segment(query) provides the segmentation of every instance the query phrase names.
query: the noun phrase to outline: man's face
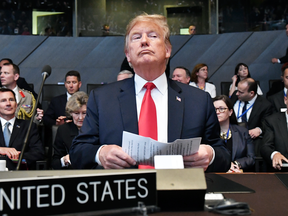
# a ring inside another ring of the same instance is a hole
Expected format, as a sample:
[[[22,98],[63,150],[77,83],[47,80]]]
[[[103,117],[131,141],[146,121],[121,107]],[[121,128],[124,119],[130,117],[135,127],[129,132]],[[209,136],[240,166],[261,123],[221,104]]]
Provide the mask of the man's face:
[[[173,80],[186,84],[188,84],[190,80],[190,79],[191,78],[186,76],[186,71],[184,69],[180,68],[176,68],[173,73],[172,77],[172,81]]]
[[[19,75],[20,74],[14,74],[13,71],[13,66],[11,65],[3,65],[1,69],[0,75],[1,79],[1,81],[2,85],[10,89],[11,89],[15,88],[16,84],[17,79],[18,81]]]
[[[153,65],[162,67],[164,71],[154,72],[155,73],[160,73],[159,76],[165,71],[166,64],[166,60],[170,57],[171,52],[171,48],[165,45],[164,38],[164,34],[162,29],[158,25],[153,22],[146,21],[142,21],[137,23],[131,30],[129,34],[128,41],[128,48],[126,52],[127,59],[133,66],[135,73],[143,77],[139,72],[144,67]]]
[[[196,27],[194,26],[190,26],[189,29],[189,33],[190,35],[194,35],[196,32]]]
[[[288,68],[286,69],[285,70],[282,77],[284,84],[284,85],[288,90]]]
[[[8,120],[12,119],[15,115],[16,107],[17,109],[17,104],[14,96],[12,92],[0,92],[0,116],[5,119]]]
[[[254,96],[253,92],[248,92],[249,87],[247,83],[245,82],[243,83],[238,83],[238,90],[236,94],[237,95],[239,100],[242,101],[250,101],[253,97]]]
[[[76,76],[67,76],[66,78],[65,85],[66,90],[67,88],[68,93],[72,95],[73,94],[78,91],[79,91],[80,88],[82,83],[81,82],[80,80],[79,82]]]
[[[119,81],[129,78],[129,74],[119,74],[117,77],[117,81]]]

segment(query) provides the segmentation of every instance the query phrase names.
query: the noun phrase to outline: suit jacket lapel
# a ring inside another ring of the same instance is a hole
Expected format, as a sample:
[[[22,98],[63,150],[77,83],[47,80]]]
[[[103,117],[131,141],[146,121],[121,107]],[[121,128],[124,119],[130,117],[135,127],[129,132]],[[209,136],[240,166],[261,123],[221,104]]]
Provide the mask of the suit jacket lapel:
[[[182,125],[183,121],[184,109],[184,103],[185,103],[184,99],[185,99],[181,94],[182,89],[173,81],[169,79],[168,80],[168,142],[172,142],[176,139],[181,137]]]
[[[13,147],[12,146],[12,145],[14,141],[17,137],[21,129],[21,127],[20,123],[16,117],[14,124],[12,134],[11,134],[9,146]],[[24,140],[23,141],[24,143]]]
[[[2,147],[6,147],[4,138],[2,128],[2,124],[0,121],[0,127],[1,125],[0,131],[1,129],[0,138],[0,146]]]
[[[258,95],[252,108],[252,109],[248,122],[248,126],[250,121],[251,123],[255,117],[255,114],[256,116],[258,111],[259,113],[259,107],[260,109],[262,99],[261,96]],[[249,105],[251,106],[250,103]]]
[[[138,119],[137,114],[136,99],[135,95],[134,78],[130,78],[130,79],[125,80],[119,90],[118,99],[122,117],[124,130],[127,131],[137,134],[138,134]]]
[[[241,142],[239,134],[235,134],[239,132],[232,126],[234,125],[230,125],[231,130],[232,134],[232,141],[233,145],[232,150],[232,158],[233,160],[236,156],[238,145],[239,147],[238,143],[242,143]]]

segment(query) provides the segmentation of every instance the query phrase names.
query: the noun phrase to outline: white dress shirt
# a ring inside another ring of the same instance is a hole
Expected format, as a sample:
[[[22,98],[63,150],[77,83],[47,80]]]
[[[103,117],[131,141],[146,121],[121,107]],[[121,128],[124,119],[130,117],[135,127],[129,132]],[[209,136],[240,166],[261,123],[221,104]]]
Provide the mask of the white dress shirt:
[[[8,121],[4,119],[1,117],[0,118],[2,129],[2,133],[4,130],[6,122],[10,122],[10,125],[8,127],[9,130],[12,135],[13,128],[15,121],[16,117],[14,117]]]
[[[245,103],[245,102],[239,100],[238,99],[236,103],[235,103],[233,108],[238,122],[242,122],[242,117],[238,118],[238,115],[241,116],[242,114],[242,110]],[[246,110],[249,109],[246,114],[247,118],[247,122],[248,121],[253,108],[254,107],[251,107],[255,102],[257,98],[257,93],[254,98],[252,100],[248,101],[248,103],[246,107]],[[240,107],[239,108],[239,103],[240,103]],[[238,109],[239,109],[239,113],[238,113]]]

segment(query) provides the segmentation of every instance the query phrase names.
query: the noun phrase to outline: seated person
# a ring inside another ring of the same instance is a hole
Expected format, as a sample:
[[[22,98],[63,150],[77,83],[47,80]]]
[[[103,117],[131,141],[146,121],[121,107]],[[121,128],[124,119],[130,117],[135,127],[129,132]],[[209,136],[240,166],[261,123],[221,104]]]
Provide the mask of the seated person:
[[[198,64],[197,64],[192,71],[189,85],[196,87],[205,91],[206,92],[208,92],[213,99],[216,95],[216,88],[214,84],[208,83],[208,67],[206,64],[202,63]]]
[[[80,73],[77,71],[70,71],[66,73],[65,78],[65,88],[67,89],[67,93],[57,96],[53,98],[52,99],[47,110],[44,115],[43,120],[44,125],[51,127],[53,126],[51,125],[60,125],[64,124],[66,119],[65,110],[66,104],[68,100],[75,92],[79,91],[80,88],[82,84],[81,81]]]
[[[250,136],[247,128],[239,126],[235,115],[233,111],[233,106],[229,98],[225,95],[221,95],[213,98],[215,108],[220,126],[221,130],[220,137],[225,141],[226,147],[230,150],[232,158],[231,159],[231,166],[229,172],[234,172],[239,173],[243,171],[240,169],[247,170],[252,167],[255,163],[254,154],[254,148],[253,141]]]
[[[37,124],[39,124],[42,120],[43,114],[43,110],[36,107],[36,101],[32,93],[26,90],[22,89],[20,89],[17,85],[17,81],[20,75],[20,71],[18,66],[14,64],[5,63],[2,67],[0,73],[1,80],[3,87],[7,88],[12,90],[15,94],[17,105],[16,113],[15,114],[17,118],[27,120],[34,118],[33,121]],[[37,114],[33,117],[33,113],[35,108],[37,108]]]
[[[284,63],[287,65],[283,65],[282,70],[281,68],[282,73],[281,77],[283,81],[284,85],[284,89],[272,95],[267,98],[271,103],[273,105],[274,111],[272,112],[285,112],[286,110],[286,106],[283,99],[286,94],[288,87],[288,63]]]
[[[7,88],[0,88],[0,119],[1,123],[0,144],[0,155],[5,155],[11,159],[18,159],[22,149],[23,145],[23,140],[25,139],[26,135],[30,122],[26,120],[22,120],[15,117],[15,113],[17,106],[15,94],[13,91]],[[45,159],[44,153],[44,149],[39,136],[37,126],[33,122],[31,129],[26,148],[23,157],[27,162],[29,169],[34,169],[36,166],[36,161]]]
[[[232,78],[232,84],[230,85],[229,92],[229,97],[231,97],[234,92],[235,91],[239,88],[237,88],[239,82],[244,79],[246,78],[250,78],[251,77],[248,66],[247,65],[243,63],[240,63],[236,65],[235,70],[234,76]],[[257,94],[259,95],[263,95],[263,93],[260,88],[258,84],[257,87]]]
[[[285,112],[278,112],[273,114],[264,119],[263,128],[265,132],[263,138],[261,149],[261,154],[264,159],[267,163],[269,167],[267,168],[273,168],[277,170],[282,170],[282,162],[288,163],[288,134],[287,128],[288,114],[288,110]],[[283,99],[287,109],[288,107],[288,100],[285,96]],[[284,171],[287,171],[286,167]]]
[[[190,80],[190,72],[187,68],[179,66],[175,68],[172,75],[172,80],[174,80],[185,84],[189,84]]]
[[[67,123],[62,125],[58,128],[54,144],[54,152],[52,162],[52,168],[55,169],[67,168],[71,168],[71,164],[69,156],[69,150],[73,140],[75,136],[77,136],[81,127],[82,127],[83,121],[86,115],[86,112],[88,97],[86,93],[82,91],[80,91],[73,94],[69,99],[66,105],[66,112],[69,117],[73,117],[71,121]]]
[[[131,71],[127,70],[122,70],[124,71],[119,72],[117,76],[117,81],[121,81],[121,80],[133,77],[133,73]]]
[[[36,93],[33,88],[31,88],[29,84],[26,82],[25,78],[21,77],[19,77],[17,81],[17,86],[22,89],[24,89],[31,92],[33,95],[36,100],[38,96]],[[9,64],[13,64],[13,61],[11,59],[7,58],[4,58],[0,60],[0,71],[3,65],[8,63]],[[0,81],[0,85],[2,88],[2,85]]]

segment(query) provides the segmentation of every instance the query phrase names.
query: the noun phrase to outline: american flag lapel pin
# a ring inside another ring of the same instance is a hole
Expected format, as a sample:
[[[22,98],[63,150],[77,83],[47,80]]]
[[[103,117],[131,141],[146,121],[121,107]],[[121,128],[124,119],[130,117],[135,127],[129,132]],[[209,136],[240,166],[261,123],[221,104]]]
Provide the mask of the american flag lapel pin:
[[[176,95],[176,100],[180,102],[181,102],[181,98],[177,96]]]

